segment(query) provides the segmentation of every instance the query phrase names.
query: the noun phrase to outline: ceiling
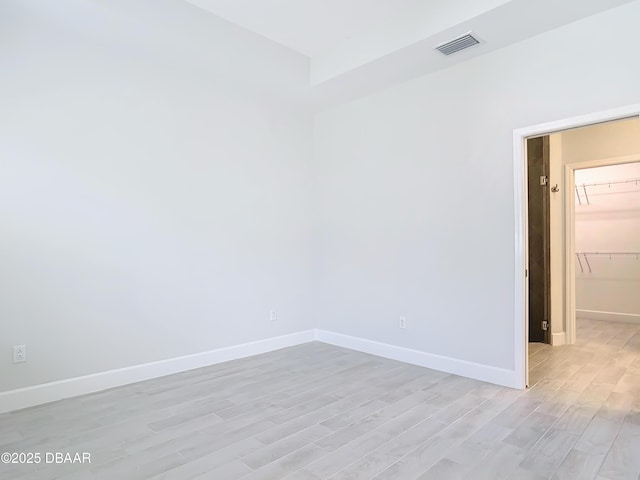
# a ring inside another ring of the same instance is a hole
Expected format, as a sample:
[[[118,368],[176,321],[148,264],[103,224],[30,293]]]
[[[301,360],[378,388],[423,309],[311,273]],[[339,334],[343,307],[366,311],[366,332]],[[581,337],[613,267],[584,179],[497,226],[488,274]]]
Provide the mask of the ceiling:
[[[319,57],[330,53],[337,48],[364,36],[371,37],[377,32],[386,34],[387,40],[402,33],[406,38],[419,35],[427,31],[448,26],[509,1],[507,0],[230,0],[186,0],[227,20],[264,36],[309,57]]]
[[[402,48],[492,9],[509,2],[509,0],[185,0],[226,20],[263,36],[304,55],[311,59],[311,84],[317,84],[358,66]]]
[[[330,92],[345,89],[340,83],[350,85],[350,89],[381,88],[415,76],[431,72],[545,32],[591,15],[619,6],[632,0],[495,0],[184,0],[225,20],[242,27],[308,57],[310,61],[310,86],[317,90]],[[447,58],[434,51],[435,46],[470,31],[481,40],[481,44]]]

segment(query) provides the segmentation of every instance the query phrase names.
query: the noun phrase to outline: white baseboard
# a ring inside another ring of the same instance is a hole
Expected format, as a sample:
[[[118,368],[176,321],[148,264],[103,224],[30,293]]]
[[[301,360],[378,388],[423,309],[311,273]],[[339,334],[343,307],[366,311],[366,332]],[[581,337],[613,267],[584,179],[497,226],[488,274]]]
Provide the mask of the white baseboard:
[[[562,332],[558,333],[552,333],[551,336],[551,345],[556,346],[558,346],[565,345],[566,341],[566,334],[565,332]]]
[[[513,388],[519,388],[516,376],[514,371],[438,355],[342,334],[320,330],[309,330],[287,335],[180,357],[52,382],[4,392],[0,392],[0,413],[8,412],[134,383],[268,352],[317,340],[321,342],[407,363],[475,379]]]
[[[317,338],[315,329],[300,332],[195,354],[83,376],[28,387],[4,392],[0,392],[0,413],[12,411],[111,388],[216,364],[272,351],[313,341]]]
[[[640,314],[634,314],[611,312],[602,311],[584,310],[576,310],[576,316],[578,319],[582,319],[606,321],[635,324],[640,324]]]
[[[370,340],[322,330],[317,330],[317,340],[321,342],[407,363],[458,375],[513,388],[520,388],[517,377],[514,370],[509,370],[424,352]]]

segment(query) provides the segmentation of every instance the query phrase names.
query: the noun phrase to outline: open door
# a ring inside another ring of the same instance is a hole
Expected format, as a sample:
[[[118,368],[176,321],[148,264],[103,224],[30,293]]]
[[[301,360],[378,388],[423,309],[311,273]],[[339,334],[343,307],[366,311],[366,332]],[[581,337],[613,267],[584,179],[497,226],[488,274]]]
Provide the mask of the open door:
[[[527,140],[528,194],[528,234],[529,252],[528,265],[529,313],[529,341],[549,343],[550,293],[550,243],[549,176],[549,136],[531,138]]]

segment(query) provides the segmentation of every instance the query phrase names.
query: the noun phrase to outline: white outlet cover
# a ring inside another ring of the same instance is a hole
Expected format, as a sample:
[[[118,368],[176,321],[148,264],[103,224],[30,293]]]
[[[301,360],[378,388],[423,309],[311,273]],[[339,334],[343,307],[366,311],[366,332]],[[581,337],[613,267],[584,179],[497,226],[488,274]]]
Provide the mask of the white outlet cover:
[[[26,362],[26,346],[24,345],[13,346],[13,363],[21,363]]]

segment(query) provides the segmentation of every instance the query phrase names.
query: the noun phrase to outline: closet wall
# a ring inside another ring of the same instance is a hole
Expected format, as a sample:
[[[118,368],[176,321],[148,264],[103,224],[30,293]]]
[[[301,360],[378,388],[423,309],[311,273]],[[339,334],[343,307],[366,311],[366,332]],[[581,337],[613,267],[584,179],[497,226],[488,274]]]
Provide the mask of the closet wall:
[[[575,202],[576,288],[576,318],[594,318],[606,320],[632,321],[640,323],[640,236],[640,162],[635,163],[579,170],[575,174],[576,185]]]

